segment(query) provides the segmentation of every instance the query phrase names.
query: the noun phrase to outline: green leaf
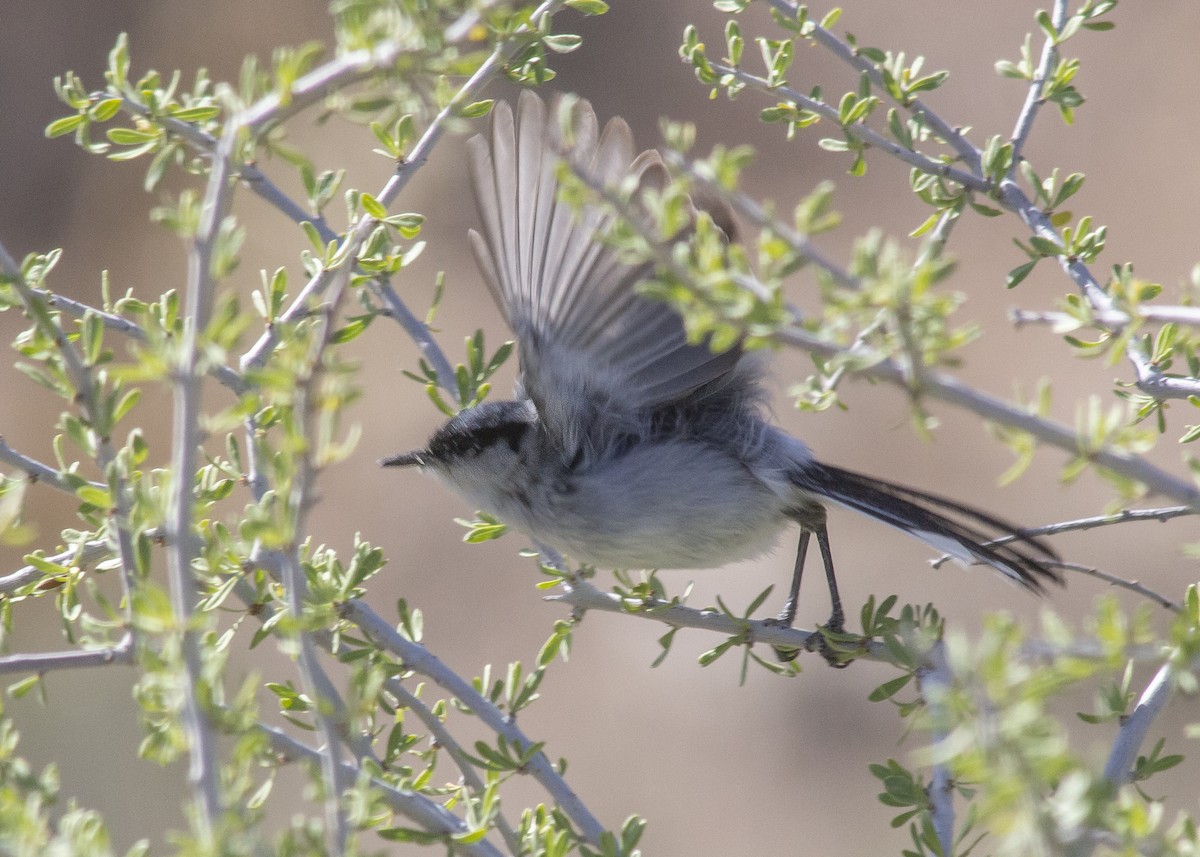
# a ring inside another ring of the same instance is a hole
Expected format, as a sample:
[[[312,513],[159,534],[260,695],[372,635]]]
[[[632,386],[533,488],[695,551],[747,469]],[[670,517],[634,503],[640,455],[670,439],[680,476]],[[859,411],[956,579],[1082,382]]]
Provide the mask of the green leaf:
[[[67,575],[71,572],[69,568],[58,563],[53,562],[37,554],[31,554],[24,555],[24,561],[39,571],[46,575],[57,577]]]
[[[328,341],[332,344],[342,344],[350,341],[358,337],[370,324],[375,316],[361,316],[349,321],[346,325],[335,331],[330,336]]]
[[[34,674],[18,681],[8,686],[7,691],[12,698],[17,699],[24,697],[36,687],[41,682],[42,674]]]
[[[171,113],[172,118],[180,121],[189,122],[199,122],[214,118],[218,116],[220,112],[220,108],[215,105],[210,106],[200,106],[180,109]]]
[[[100,122],[106,122],[118,113],[122,105],[122,99],[118,98],[107,98],[96,103],[89,111],[93,120]]]
[[[63,117],[52,122],[47,126],[44,133],[47,138],[56,138],[73,132],[81,125],[85,122],[86,118],[85,114],[76,114],[71,116]]]
[[[1055,257],[1065,253],[1064,248],[1057,243],[1049,239],[1036,235],[1030,237],[1029,241],[1032,248],[1044,256],[1049,257]]]
[[[125,161],[134,159],[155,149],[158,144],[157,140],[152,139],[138,146],[132,148],[110,153],[107,158],[114,161]]]
[[[913,676],[910,674],[905,674],[892,679],[877,687],[869,696],[869,701],[873,702],[877,702],[889,699],[906,686],[911,680]]]
[[[128,84],[129,55],[127,32],[120,33],[114,46],[108,56],[108,68],[105,77],[112,86],[118,89],[124,89]]]
[[[486,835],[488,831],[488,826],[482,826],[473,830],[463,831],[465,832],[451,834],[451,839],[457,843],[466,844],[472,844],[481,841]]]
[[[1010,271],[1006,278],[1006,288],[1012,289],[1026,278],[1036,265],[1038,260],[1034,260],[1018,266]]]
[[[360,201],[364,211],[372,217],[382,220],[388,216],[388,211],[373,195],[364,192],[360,196]]]
[[[157,139],[157,133],[140,131],[134,129],[124,128],[111,128],[106,131],[106,135],[110,142],[119,145],[140,145]]]
[[[110,493],[105,489],[98,486],[89,485],[85,485],[76,489],[76,495],[84,502],[100,508],[109,508],[113,502]]]
[[[1036,16],[1038,25],[1053,43],[1057,43],[1059,36],[1058,32],[1054,26],[1050,14],[1044,10],[1039,10]]]
[[[605,14],[609,9],[609,4],[601,0],[566,0],[566,6],[587,15],[598,15]]]
[[[463,108],[460,115],[464,118],[478,118],[487,115],[491,110],[494,104],[494,99],[484,99],[486,100],[477,101],[467,105]]]
[[[542,41],[545,46],[556,53],[568,53],[577,49],[582,43],[582,37],[572,34],[558,34],[544,37]]]

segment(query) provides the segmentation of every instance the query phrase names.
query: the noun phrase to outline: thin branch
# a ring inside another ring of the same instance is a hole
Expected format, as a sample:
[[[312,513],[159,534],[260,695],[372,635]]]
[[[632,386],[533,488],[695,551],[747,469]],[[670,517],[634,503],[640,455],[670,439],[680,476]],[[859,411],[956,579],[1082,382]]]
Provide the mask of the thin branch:
[[[1189,506],[1175,506],[1160,509],[1126,510],[1112,514],[1056,523],[1034,528],[1022,528],[1018,534],[1001,537],[990,541],[988,545],[1002,545],[1028,538],[1057,534],[1074,531],[1083,531],[1111,525],[1137,521],[1155,521],[1164,522],[1176,517],[1197,515],[1197,510]],[[1127,579],[1078,563],[1050,560],[1048,565],[1100,579],[1116,587],[1123,588],[1142,596],[1169,610],[1180,613],[1182,605],[1134,580]],[[953,559],[947,553],[930,562],[934,569]]]
[[[387,692],[393,696],[399,704],[413,712],[429,731],[434,742],[448,753],[458,769],[465,784],[477,795],[482,795],[486,787],[455,737],[446,727],[444,722],[397,678],[391,678],[384,685]],[[521,844],[516,832],[501,812],[497,811],[494,821],[512,855],[521,854]]]
[[[948,208],[942,212],[934,228],[929,234],[929,238],[924,244],[920,253],[915,262],[916,266],[927,264],[942,257],[947,243],[955,225],[959,220],[960,212],[952,208]]]
[[[313,699],[313,707],[323,744],[319,756],[322,777],[327,853],[338,856],[345,853],[349,831],[346,816],[341,801],[344,790],[354,779],[340,775],[345,765],[341,758],[341,736],[349,727],[349,719],[345,705],[332,682],[321,667],[313,645],[312,635],[301,627],[297,631],[299,645],[298,662],[304,690]],[[288,611],[300,627],[305,589],[303,585],[304,575],[295,550],[283,551],[283,579],[287,592]]]
[[[0,436],[0,460],[20,469],[26,474],[30,482],[44,483],[74,496],[75,486],[61,475],[60,471],[21,453],[12,448],[2,436]],[[85,484],[101,488],[107,488],[106,484],[89,481]]]
[[[80,566],[92,563],[104,556],[110,555],[112,550],[111,544],[107,540],[99,539],[74,546],[58,554],[45,558],[49,562],[64,566]],[[29,584],[47,577],[46,573],[34,565],[29,565],[0,578],[0,596],[21,588]]]
[[[342,616],[352,622],[375,644],[399,657],[407,668],[427,677],[454,696],[478,716],[487,727],[507,740],[521,752],[525,752],[533,743],[517,726],[515,722],[491,703],[469,683],[447,667],[425,647],[404,638],[360,601],[350,600],[343,605]],[[604,828],[567,784],[542,752],[536,752],[529,760],[527,770],[547,791],[563,811],[574,823],[588,844],[598,847]]]
[[[69,340],[59,321],[46,312],[42,299],[27,282],[21,270],[0,242],[0,273],[6,277],[19,296],[29,318],[52,338],[63,361],[68,379],[75,392],[75,398],[86,420],[96,448],[96,462],[108,481],[105,487],[112,496],[113,513],[110,526],[115,530],[117,552],[120,560],[127,627],[132,628],[132,598],[137,582],[135,578],[136,561],[130,524],[130,495],[110,438],[98,428],[101,421],[97,384],[90,365],[85,363],[82,356]]]
[[[1013,169],[1022,160],[1024,147],[1041,106],[1044,102],[1043,97],[1044,86],[1058,58],[1056,39],[1046,36],[1039,63],[1031,79],[1024,104],[1019,114],[1011,137],[1013,149]],[[1066,21],[1067,9],[1067,0],[1054,0],[1051,20],[1056,33],[1061,33]]]
[[[1161,667],[1146,688],[1132,711],[1121,719],[1121,726],[1104,768],[1104,777],[1115,786],[1120,786],[1130,781],[1139,750],[1151,725],[1166,706],[1174,690],[1174,668],[1170,663]]]
[[[403,50],[399,42],[386,42],[369,49],[360,49],[340,55],[298,78],[286,93],[271,93],[262,97],[237,117],[237,124],[252,133],[259,133],[268,127],[280,124],[311,106],[321,102],[329,96],[366,79],[393,65],[400,56],[413,52]]]
[[[916,98],[899,103],[953,148],[970,169],[964,172],[904,148],[862,123],[841,126],[836,108],[815,100],[789,87],[720,63],[711,63],[714,69],[773,96],[782,93],[803,107],[839,125],[845,133],[866,144],[877,147],[921,171],[950,179],[967,189],[986,194],[1017,215],[1032,233],[1058,246],[1064,251],[1057,257],[1059,264],[1079,289],[1098,316],[1116,319],[1121,312],[1081,259],[1068,253],[1060,234],[1043,211],[1036,207],[1010,174],[997,187],[983,177],[981,154],[962,134]],[[1142,392],[1154,398],[1183,398],[1200,394],[1200,379],[1166,377],[1157,369],[1139,338],[1130,336],[1126,342],[1126,355],[1135,372],[1135,383]],[[875,64],[826,29],[814,24],[811,37],[860,72],[868,75],[876,88],[890,95]],[[795,17],[799,8],[787,0],[771,0],[773,6],[785,14]],[[1125,320],[1108,325],[1114,335],[1120,334],[1129,321],[1126,315]],[[1058,6],[1064,6],[1062,0],[1054,0]]]
[[[387,280],[380,278],[373,283],[372,289],[384,306],[384,313],[398,322],[409,336],[417,345],[422,356],[434,371],[441,387],[457,401],[458,387],[454,380],[456,376],[454,370],[446,356],[431,334],[427,325],[411,313]]]
[[[137,342],[144,343],[149,339],[145,331],[140,325],[124,317],[98,309],[80,301],[43,289],[33,289],[34,293],[40,296],[48,305],[62,310],[77,318],[81,318],[90,313],[100,318],[107,329],[120,333]],[[215,364],[208,367],[208,372],[221,384],[237,394],[245,392],[247,388],[245,380],[234,370],[223,364]]]
[[[391,809],[428,831],[442,834],[448,837],[466,834],[471,832],[465,823],[436,802],[408,789],[401,789],[375,777],[370,777],[370,783]],[[322,753],[305,745],[279,729],[259,723],[256,727],[268,740],[274,752],[286,759],[304,759],[315,764],[320,764]],[[455,853],[459,852],[477,857],[502,857],[502,853],[484,838],[473,842],[469,841],[455,841],[452,846]],[[347,780],[353,782],[361,772],[349,763],[342,763],[341,774]]]
[[[431,152],[444,134],[448,123],[458,116],[463,107],[474,101],[481,90],[500,70],[505,62],[539,35],[534,30],[524,25],[507,40],[499,45],[455,94],[431,122],[422,136],[375,197],[383,206],[390,207],[413,176],[426,162]],[[403,307],[398,296],[389,288],[379,290],[392,316],[401,322],[439,373],[444,389],[457,400],[457,389],[453,382],[454,373],[424,324],[406,324],[406,320],[416,321]],[[280,319],[285,322],[291,321],[306,308],[311,297],[323,293],[331,281],[332,270],[324,269],[308,282],[300,294]],[[341,258],[352,259],[362,243],[379,223],[375,218],[364,215],[344,239],[338,253]],[[242,358],[242,368],[261,365],[276,342],[276,333],[269,328]],[[559,9],[566,0],[545,0],[530,16],[535,26]]]
[[[215,150],[199,224],[189,254],[180,355],[175,377],[172,449],[172,482],[169,490],[166,523],[168,540],[167,569],[172,607],[182,635],[183,667],[186,679],[183,683],[183,720],[190,746],[189,778],[195,795],[196,821],[202,842],[211,844],[223,810],[219,787],[216,741],[212,721],[202,705],[200,685],[204,680],[199,633],[195,623],[198,595],[191,569],[199,548],[193,520],[195,500],[193,488],[201,439],[200,420],[202,387],[200,337],[209,324],[215,293],[213,269],[221,229],[231,204],[233,161],[241,134],[239,123],[230,120]]]
[[[842,125],[836,108],[822,101],[816,100],[787,85],[776,84],[762,77],[719,62],[710,62],[712,68],[718,72],[774,95],[781,94],[804,109],[812,112],[833,123],[847,135],[869,146],[880,149],[922,172],[950,180],[972,191],[989,194],[995,190],[991,182],[975,174],[904,147],[862,122]]]
[[[844,288],[858,290],[862,287],[861,281],[825,255],[815,246],[809,237],[800,233],[769,213],[756,201],[744,192],[731,191],[715,179],[708,170],[703,170],[697,162],[686,158],[676,151],[668,150],[662,154],[671,167],[685,174],[709,194],[729,205],[743,217],[759,228],[765,230],[778,237],[795,253],[805,258],[827,273],[836,284]]]
[[[20,672],[44,673],[61,669],[85,668],[115,664],[130,664],[134,663],[132,635],[126,634],[117,644],[99,649],[46,653],[34,653],[0,656],[0,674],[8,674]]]
[[[318,405],[313,399],[323,373],[323,363],[332,327],[348,285],[350,269],[344,266],[335,280],[330,299],[322,309],[319,322],[312,332],[313,341],[305,365],[306,375],[298,379],[293,396],[293,408],[297,413],[303,436],[307,441],[298,457],[288,502],[292,517],[291,543],[282,552],[282,580],[285,585],[287,611],[295,624],[299,643],[298,664],[303,686],[313,700],[319,729],[324,742],[320,761],[324,780],[325,829],[328,853],[338,856],[345,853],[349,831],[345,811],[340,801],[345,783],[339,781],[341,739],[350,731],[350,718],[344,702],[320,664],[311,634],[303,625],[304,606],[307,595],[307,582],[301,564],[301,535],[304,531],[317,471],[313,458],[319,434],[315,422]]]
[[[1102,323],[1114,337],[1123,332],[1130,321],[1129,316],[1120,310],[1113,299],[1098,282],[1081,258],[1068,254],[1062,238],[1045,213],[1034,205],[1025,192],[1010,178],[1006,178],[1000,185],[996,198],[1003,206],[1016,214],[1034,234],[1056,245],[1064,251],[1056,257],[1061,267],[1076,285],[1088,303],[1096,318],[1106,320]],[[1200,379],[1165,376],[1153,363],[1140,337],[1130,336],[1126,338],[1125,353],[1135,372],[1135,383],[1142,392],[1154,398],[1185,398],[1192,395],[1200,395]]]
[[[434,740],[448,752],[458,767],[465,783],[478,796],[484,793],[486,786],[476,773],[475,768],[453,736],[437,716],[397,678],[393,677],[385,681],[384,688],[397,702],[413,711],[429,730]],[[256,605],[255,616],[260,623],[265,623],[277,612],[272,604],[255,604],[255,592],[244,580],[234,590],[245,606]],[[344,640],[328,632],[320,631],[311,635],[316,643],[336,658],[342,656]],[[510,823],[497,811],[494,822],[514,855],[519,851],[519,840]],[[352,736],[347,732],[343,738],[355,753],[360,763],[368,758],[377,763],[368,741]],[[273,574],[280,577],[281,569],[270,565],[273,559],[282,563],[283,555],[281,551],[263,551],[258,563],[270,566]],[[316,759],[319,751],[311,750],[312,758]],[[364,611],[371,612],[369,607],[361,606]]]
[[[1200,326],[1200,307],[1179,305],[1179,306],[1143,306],[1136,307],[1137,314],[1147,320],[1160,323],[1173,323],[1191,326]]]
[[[1189,376],[1170,375],[1163,372],[1154,364],[1137,337],[1132,337],[1126,347],[1127,357],[1132,361],[1137,373],[1137,386],[1144,395],[1159,399],[1177,399],[1200,395],[1200,379]],[[1085,325],[1081,320],[1064,312],[1046,311],[1030,311],[1015,309],[1010,312],[1010,317],[1017,328],[1027,324],[1043,324],[1051,326],[1056,333],[1067,333]],[[1139,317],[1162,323],[1177,323],[1200,326],[1200,313],[1194,312],[1195,308],[1183,306],[1148,307],[1138,306],[1135,311]],[[1128,324],[1128,316],[1116,309],[1105,312],[1095,312],[1091,327],[1113,336]]]
[[[329,241],[337,237],[321,214],[310,212],[296,202],[280,188],[254,164],[245,163],[235,167],[238,177],[257,195],[297,224],[307,222],[312,224],[324,240]],[[194,150],[211,157],[219,142],[217,138],[190,122],[185,122],[170,116],[156,115],[145,105],[122,96],[122,109],[128,113],[152,121],[189,144]],[[111,96],[108,92],[92,93],[93,100],[102,100]]]
[[[935,753],[938,745],[950,737],[952,715],[946,702],[954,685],[952,672],[946,659],[944,641],[938,640],[926,655],[925,666],[918,671],[919,688],[930,718],[930,740]],[[932,767],[931,781],[926,790],[929,797],[931,819],[943,855],[954,855],[955,828],[954,789],[953,777],[946,762],[937,762]]]
[[[1129,580],[1093,567],[1077,563],[1053,560],[1046,560],[1045,565],[1081,574],[1101,580],[1115,587],[1125,589],[1148,599],[1162,607],[1180,614],[1184,609],[1182,604],[1174,601],[1162,594],[1145,586],[1136,580]]]
[[[857,49],[816,22],[812,22],[812,39],[855,69],[858,73],[867,75],[875,89],[888,95],[898,105],[918,118],[936,135],[949,145],[974,173],[980,174],[980,154],[978,149],[966,139],[960,131],[942,119],[940,115],[926,107],[919,97],[914,96],[905,101],[896,100],[888,89],[876,64],[859,53]],[[798,5],[787,0],[771,0],[771,4],[777,9],[795,19],[799,9]]]
[[[1179,517],[1197,515],[1197,509],[1187,506],[1173,506],[1154,509],[1126,510],[1111,514],[1055,523],[1039,527],[1022,529],[1019,535],[1003,537],[995,540],[989,544],[1001,545],[1022,538],[1057,534],[1074,531],[1083,531],[1111,525],[1140,521],[1154,521],[1163,522]]]
[[[310,223],[324,242],[336,241],[339,237],[322,215],[308,211],[285,193],[254,164],[241,164],[237,174],[253,192],[297,224]],[[442,378],[452,379],[454,374],[449,362],[425,326],[413,316],[401,299],[384,279],[373,280],[373,289],[385,304],[386,314],[399,322]],[[212,155],[218,140],[190,123],[167,117],[156,117],[167,129],[185,139],[199,151]],[[261,366],[270,350],[277,342],[276,332],[269,328],[254,345],[242,363],[243,367]],[[324,283],[313,278],[281,317],[280,321],[291,322],[306,310],[310,297],[324,287]],[[220,364],[210,369],[219,381],[239,393],[245,391],[245,383],[240,374]],[[126,98],[122,107],[136,115],[151,117],[149,109]],[[449,380],[445,389],[452,394],[458,390]],[[477,15],[471,14],[463,17],[477,20]],[[144,332],[138,328],[136,332],[144,339]],[[114,316],[120,323],[133,324]]]
[[[1056,332],[1067,332],[1085,326],[1089,322],[1062,311],[1037,311],[1014,308],[1009,313],[1011,319],[1017,327],[1027,324],[1040,324],[1052,326]],[[1172,323],[1193,326],[1200,326],[1200,308],[1185,305],[1167,306],[1150,306],[1140,305],[1133,310],[1139,318],[1158,323]],[[1128,323],[1129,318],[1127,314],[1118,310],[1105,314],[1095,314],[1090,318],[1091,326],[1107,331],[1113,326],[1120,326]]]
[[[545,596],[546,601],[566,604],[578,611],[595,610],[638,617],[676,628],[693,628],[732,637],[743,636],[747,645],[762,643],[777,647],[807,651],[816,650],[821,640],[820,632],[782,626],[773,619],[749,619],[734,617],[713,608],[699,609],[671,601],[642,600],[631,602],[614,593],[600,591],[584,579],[563,580],[561,592]],[[864,640],[864,649],[853,652],[856,659],[894,663],[884,644]]]

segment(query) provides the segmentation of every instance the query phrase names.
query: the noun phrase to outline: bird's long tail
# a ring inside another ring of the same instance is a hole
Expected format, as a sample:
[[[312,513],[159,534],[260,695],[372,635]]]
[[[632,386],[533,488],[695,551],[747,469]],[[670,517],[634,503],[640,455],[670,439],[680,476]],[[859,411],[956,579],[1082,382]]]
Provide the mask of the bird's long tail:
[[[859,512],[907,533],[964,564],[982,563],[994,568],[1031,591],[1043,593],[1046,581],[1062,584],[1062,574],[1052,566],[1060,557],[1044,540],[1023,535],[1020,528],[988,514],[945,498],[810,460],[791,474],[792,483],[803,492]]]

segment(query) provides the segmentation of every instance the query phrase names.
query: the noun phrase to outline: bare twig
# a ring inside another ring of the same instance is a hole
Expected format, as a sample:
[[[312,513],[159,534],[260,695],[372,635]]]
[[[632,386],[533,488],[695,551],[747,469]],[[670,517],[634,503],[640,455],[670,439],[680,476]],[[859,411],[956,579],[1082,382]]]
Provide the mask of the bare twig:
[[[1163,522],[1177,517],[1197,515],[1197,509],[1189,506],[1174,506],[1159,509],[1127,510],[1112,514],[1055,523],[1039,527],[1022,529],[1019,534],[1001,537],[991,541],[988,545],[1001,545],[1027,538],[1058,534],[1074,531],[1083,531],[1118,524],[1136,521],[1156,521]],[[1174,612],[1179,612],[1183,606],[1135,580],[1125,579],[1090,566],[1070,562],[1048,561],[1049,565],[1100,579],[1114,586],[1132,591]],[[944,554],[930,563],[935,569],[953,558]]]
[[[131,635],[127,634],[117,644],[99,649],[46,653],[31,653],[0,656],[0,674],[7,674],[19,672],[29,672],[41,674],[60,669],[85,668],[115,664],[133,664],[133,643]]]
[[[1059,534],[1072,531],[1083,531],[1111,525],[1140,521],[1153,521],[1164,522],[1178,517],[1197,515],[1197,510],[1189,506],[1174,506],[1165,508],[1130,510],[1123,510],[1116,513],[1050,524],[1040,527],[1022,529],[1018,536],[1008,536],[995,540],[991,544],[1004,544],[1020,538]]]
[[[1112,586],[1130,591],[1154,602],[1164,608],[1177,613],[1182,612],[1183,606],[1158,592],[1147,587],[1136,580],[1126,579],[1091,566],[1078,563],[1052,560],[1047,560],[1046,564],[1053,567],[1081,574],[1101,580]]]

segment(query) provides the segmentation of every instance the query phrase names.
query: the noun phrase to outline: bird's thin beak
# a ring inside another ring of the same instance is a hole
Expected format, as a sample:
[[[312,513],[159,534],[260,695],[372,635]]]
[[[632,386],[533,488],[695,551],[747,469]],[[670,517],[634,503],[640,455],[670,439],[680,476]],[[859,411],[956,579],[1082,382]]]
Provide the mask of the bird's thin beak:
[[[379,460],[379,465],[383,467],[404,466],[424,466],[427,461],[427,454],[425,450],[413,450]]]

